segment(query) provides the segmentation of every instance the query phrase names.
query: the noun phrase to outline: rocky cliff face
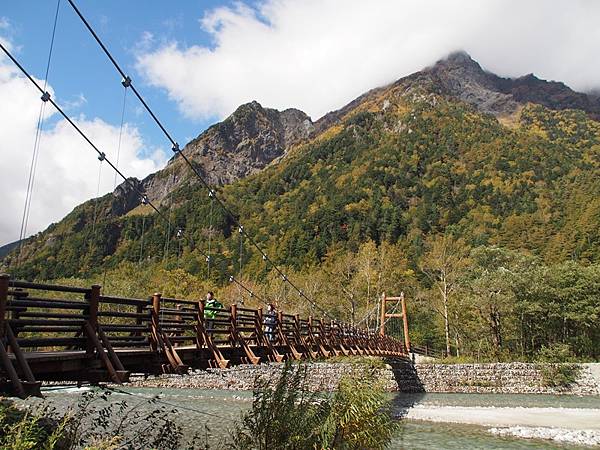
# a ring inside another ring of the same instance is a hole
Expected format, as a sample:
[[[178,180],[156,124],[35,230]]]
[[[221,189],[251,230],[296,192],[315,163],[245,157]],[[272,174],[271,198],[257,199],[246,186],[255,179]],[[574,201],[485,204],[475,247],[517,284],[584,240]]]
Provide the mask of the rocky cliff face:
[[[575,92],[562,83],[545,81],[529,75],[515,79],[503,78],[486,71],[465,52],[455,52],[428,68],[383,87],[373,89],[354,100],[339,110],[328,113],[315,123],[304,112],[292,108],[281,111],[263,107],[255,101],[242,105],[230,116],[223,121],[212,126],[186,145],[183,151],[210,185],[218,186],[232,183],[237,180],[258,172],[278,158],[284,155],[289,148],[326,130],[355,109],[374,99],[399,92],[404,93],[417,89],[457,98],[473,105],[483,112],[499,116],[514,114],[526,102],[538,103],[553,109],[574,108],[584,110],[593,118],[600,121],[600,97]],[[173,158],[166,167],[142,180],[139,185],[151,201],[159,203],[174,189],[187,179],[193,180],[187,167],[179,158]],[[116,216],[124,214],[138,205],[141,200],[131,193],[128,185],[117,189],[115,193],[116,198],[111,213]]]
[[[193,163],[210,185],[218,186],[231,183],[261,170],[277,158],[282,156],[292,146],[308,138],[314,128],[311,118],[303,112],[292,108],[281,111],[262,107],[258,102],[254,101],[240,107],[224,121],[212,126],[185,146],[183,152]],[[179,158],[173,158],[166,168],[143,179],[142,184],[148,196],[152,201],[161,200],[174,188],[186,178],[187,168]]]
[[[338,110],[330,112],[315,122],[316,133],[322,132],[356,109],[370,102],[382,100],[377,107],[382,108],[385,100],[394,96],[417,95],[432,93],[459,99],[472,105],[482,112],[500,117],[510,115],[518,111],[520,107],[529,102],[543,105],[548,108],[557,110],[568,109],[579,109],[585,111],[593,119],[600,120],[600,92],[594,91],[588,94],[575,92],[563,83],[539,79],[531,74],[516,79],[500,77],[485,70],[465,52],[459,51],[451,54],[427,68],[382,87],[375,88],[362,95]]]
[[[288,109],[282,112],[268,108],[263,108],[258,102],[254,101],[238,108],[232,115],[222,122],[213,126],[185,147],[184,153],[202,168],[209,183],[217,185],[228,184],[238,179],[259,171],[276,158],[282,156],[289,147],[308,137],[313,127],[311,119],[304,113],[296,109]]]
[[[456,52],[439,61],[433,66],[406,78],[410,80],[428,84],[439,93],[452,96],[476,106],[480,111],[498,116],[511,114],[517,110],[519,106],[529,102],[539,104],[551,109],[579,109],[585,111],[595,120],[600,120],[600,101],[596,96],[575,92],[563,83],[539,79],[532,74],[514,79],[510,78],[503,78],[483,70],[481,66],[465,52]]]
[[[457,52],[438,62],[433,66],[417,74],[416,81],[423,82],[424,77],[439,93],[452,96],[474,105],[483,112],[498,115],[510,114],[517,110],[519,104],[512,96],[499,90],[494,81],[493,77],[482,69],[480,65],[464,52]]]

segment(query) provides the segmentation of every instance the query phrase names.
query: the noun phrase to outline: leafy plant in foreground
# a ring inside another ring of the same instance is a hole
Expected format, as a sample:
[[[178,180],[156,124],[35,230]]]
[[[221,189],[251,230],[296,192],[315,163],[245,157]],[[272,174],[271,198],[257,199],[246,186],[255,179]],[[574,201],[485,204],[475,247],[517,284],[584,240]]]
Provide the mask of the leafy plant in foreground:
[[[388,444],[397,427],[391,417],[390,405],[380,386],[372,380],[371,371],[357,371],[341,380],[336,392],[332,395],[319,395],[308,390],[306,366],[293,366],[288,362],[284,367],[280,377],[276,381],[259,379],[255,383],[253,407],[243,415],[242,420],[233,432],[232,448],[261,450],[272,449],[292,450],[309,449],[382,449]]]

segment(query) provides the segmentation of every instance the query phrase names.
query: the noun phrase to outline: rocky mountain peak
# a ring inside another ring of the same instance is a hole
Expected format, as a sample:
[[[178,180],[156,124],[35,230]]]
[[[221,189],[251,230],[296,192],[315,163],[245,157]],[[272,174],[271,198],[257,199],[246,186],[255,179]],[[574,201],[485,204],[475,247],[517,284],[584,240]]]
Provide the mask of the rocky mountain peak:
[[[599,120],[600,116],[600,101],[596,96],[575,92],[562,82],[548,81],[539,78],[532,73],[516,78],[503,78],[484,70],[479,63],[464,51],[457,51],[452,53],[432,66],[414,75],[413,79],[422,80],[424,76],[431,84],[439,89],[440,93],[449,95],[474,105],[481,111],[499,116],[513,114],[521,104],[529,102],[540,104],[552,109],[565,109],[569,108],[585,110],[592,118]]]
[[[518,103],[509,95],[500,91],[495,84],[494,75],[487,72],[467,53],[463,51],[458,51],[452,53],[432,66],[417,74],[417,79],[426,78],[437,89],[443,94],[449,95],[476,106],[481,111],[497,115],[509,114],[517,109]]]
[[[293,108],[282,111],[263,107],[257,100],[241,105],[225,120],[212,126],[186,145],[182,151],[196,166],[210,185],[222,185],[231,183],[261,170],[274,160],[284,155],[290,147],[309,137],[314,128],[311,118],[303,112]],[[143,183],[150,200],[161,200],[184,179],[178,168],[185,166],[175,157],[165,169],[149,176]]]
[[[143,189],[139,180],[134,177],[132,177],[117,186],[112,195],[110,206],[110,214],[115,217],[117,217],[125,214],[137,206],[141,200],[137,191]]]
[[[484,72],[479,63],[472,58],[466,51],[460,50],[451,53],[443,59],[438,60],[432,68],[434,70],[460,70],[464,73],[481,74]]]

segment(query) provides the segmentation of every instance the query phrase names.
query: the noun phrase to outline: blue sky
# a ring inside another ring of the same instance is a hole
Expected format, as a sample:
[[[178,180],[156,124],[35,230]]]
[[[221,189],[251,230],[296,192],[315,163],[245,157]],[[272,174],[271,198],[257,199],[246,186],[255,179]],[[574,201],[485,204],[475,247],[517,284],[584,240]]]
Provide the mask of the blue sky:
[[[79,0],[77,5],[124,69],[131,77],[136,87],[159,116],[173,136],[183,145],[216,120],[217,116],[192,119],[178,113],[176,104],[168,99],[165,90],[149,87],[135,68],[135,52],[140,50],[144,36],[151,33],[163,41],[191,42],[211,47],[211,37],[201,29],[199,22],[205,11],[219,6],[225,2],[207,0],[185,1],[118,1],[114,0],[84,1]],[[76,115],[82,113],[89,117],[99,117],[110,123],[118,123],[120,119],[123,89],[120,83],[120,77],[79,19],[66,0],[61,0],[57,31],[50,71],[49,80],[61,104],[69,106],[69,113]],[[17,55],[26,68],[39,78],[43,78],[46,64],[56,4],[56,0],[32,1],[5,2],[1,15],[9,19],[11,27],[9,37],[18,50]],[[139,127],[149,145],[169,148],[162,135],[146,113],[141,111],[139,102],[133,96],[128,94],[125,120]]]
[[[212,0],[160,1],[75,0],[81,10],[181,147],[209,126],[231,114],[239,105],[256,99],[264,106],[280,109],[297,107],[316,119],[371,89],[420,70],[455,50],[465,50],[486,69],[503,76],[515,77],[533,73],[544,79],[562,81],[579,91],[600,88],[600,61],[598,55],[600,4],[597,0],[423,0],[244,0],[225,2]],[[114,162],[117,152],[123,92],[119,76],[66,1],[62,0],[49,82],[57,100]],[[113,191],[115,178],[107,169],[101,172],[95,154],[56,114],[49,114],[42,132],[28,235],[42,230],[87,199]],[[11,194],[3,198],[5,210],[12,213],[0,215],[0,245],[18,239],[40,103],[39,96],[6,58],[0,57],[0,193]],[[3,1],[0,10],[0,40],[7,41],[20,61],[39,79],[43,77],[57,0]],[[128,97],[119,167],[128,175],[142,178],[164,166],[171,153],[169,144],[132,95]]]

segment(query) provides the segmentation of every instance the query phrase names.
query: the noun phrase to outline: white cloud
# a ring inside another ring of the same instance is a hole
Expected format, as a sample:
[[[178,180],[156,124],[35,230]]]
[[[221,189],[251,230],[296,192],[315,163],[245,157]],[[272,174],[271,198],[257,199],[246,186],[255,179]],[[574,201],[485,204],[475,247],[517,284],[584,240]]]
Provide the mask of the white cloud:
[[[78,94],[74,96],[73,95],[73,100],[63,100],[61,106],[64,110],[75,110],[81,107],[87,103],[87,99],[82,92]]]
[[[60,119],[49,103],[47,109],[47,125],[42,133],[28,229],[29,235],[45,228],[49,223],[59,220],[78,204],[97,195],[99,164],[97,155],[66,121]],[[0,192],[2,196],[2,214],[0,218],[0,245],[18,240],[41,97],[28,80],[21,76],[7,59],[0,59],[0,123],[4,124],[0,129]],[[160,168],[165,163],[165,154],[154,148],[150,157],[140,156],[144,143],[137,129],[128,125],[123,130],[119,167],[126,175],[140,178]],[[119,128],[96,118],[90,119],[80,116],[75,121],[97,146],[114,162],[116,158]],[[100,188],[100,195],[113,190],[114,172],[104,162]]]
[[[186,116],[193,118],[224,117],[240,104],[255,99],[266,105],[279,108],[298,107],[316,118],[340,106],[369,89],[389,82],[423,68],[453,50],[465,49],[486,68],[506,76],[518,76],[533,72],[543,78],[563,81],[576,89],[583,90],[599,86],[600,64],[597,54],[600,31],[597,22],[600,15],[600,2],[589,0],[562,1],[558,0],[421,0],[417,1],[399,0],[264,0],[254,9],[240,2],[233,7],[221,7],[208,12],[200,21],[200,25],[211,36],[214,46],[208,47],[170,42],[138,53],[137,66],[151,84],[165,89]]]

